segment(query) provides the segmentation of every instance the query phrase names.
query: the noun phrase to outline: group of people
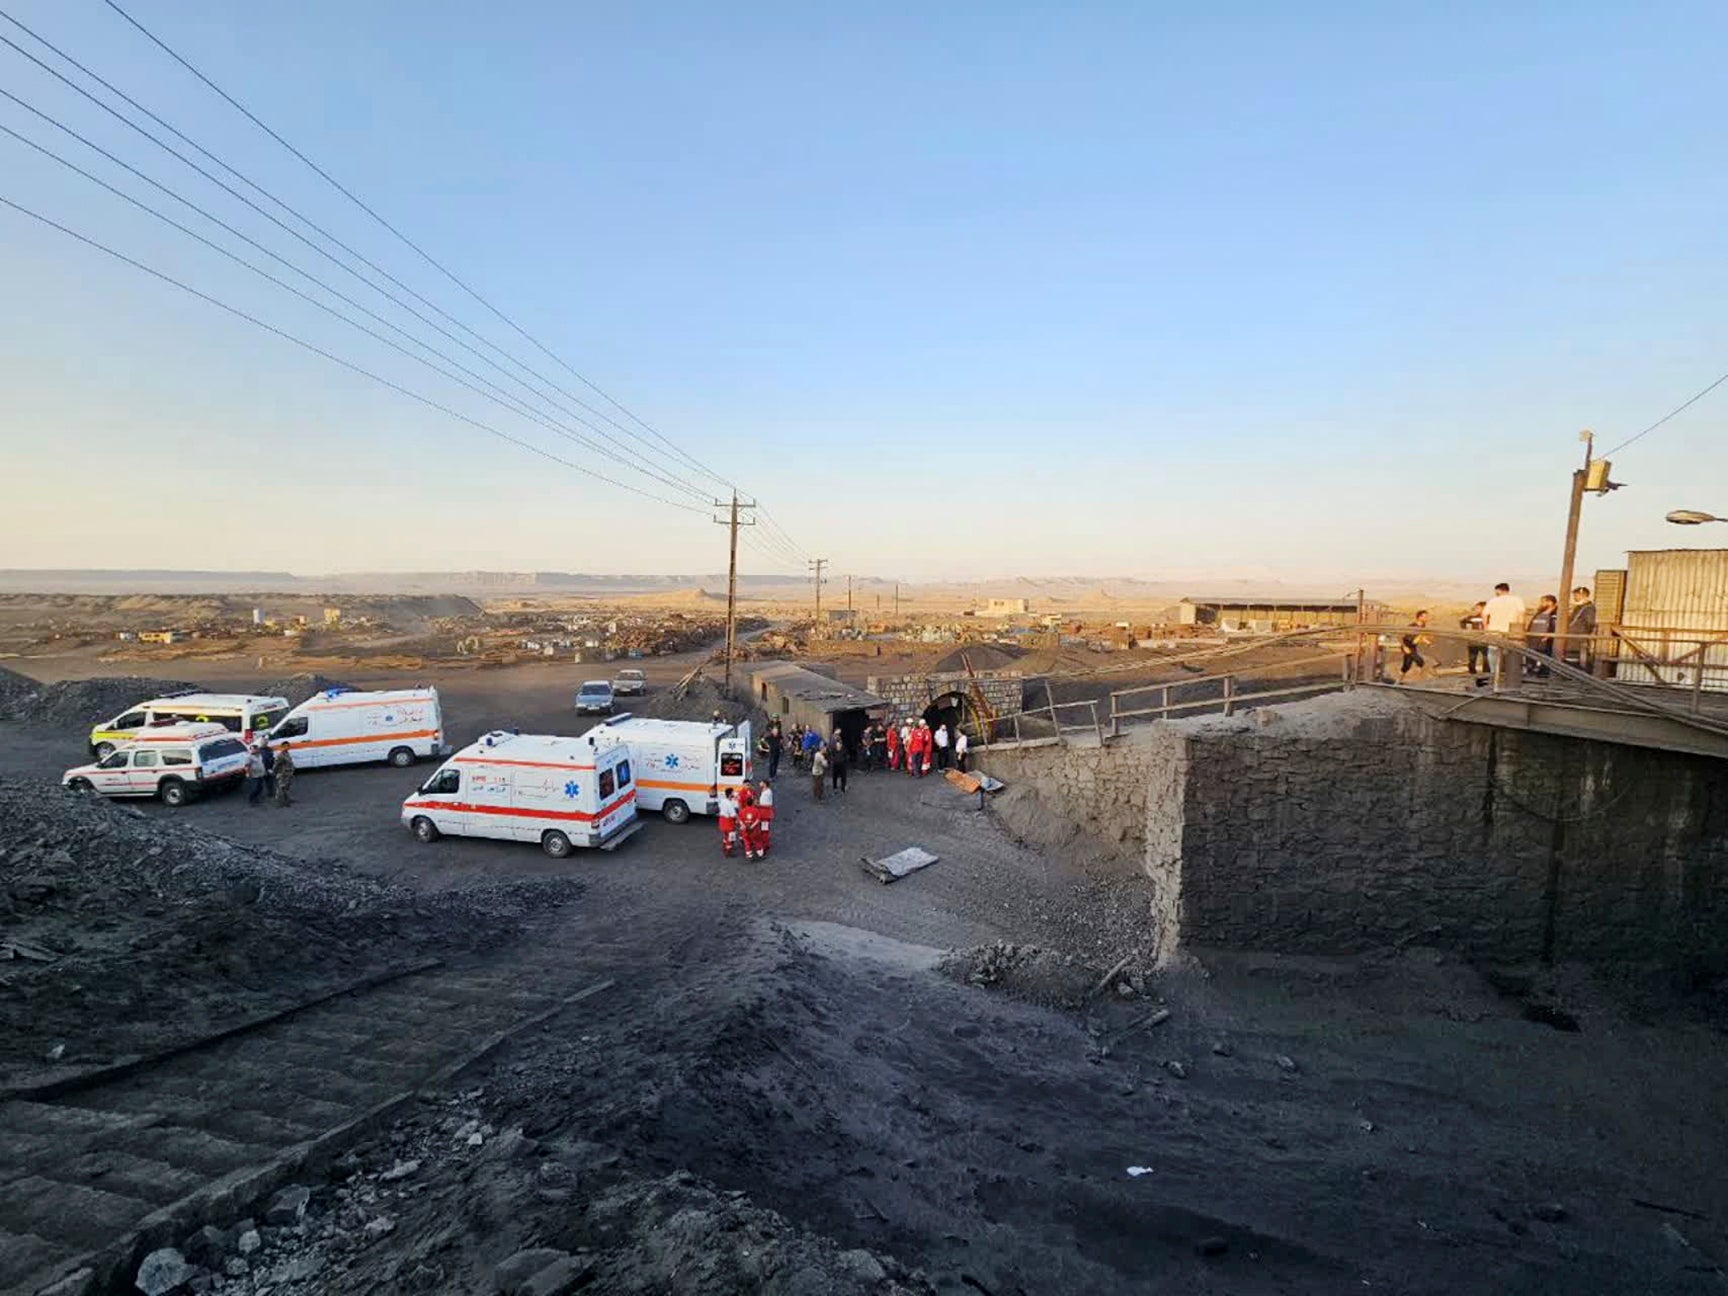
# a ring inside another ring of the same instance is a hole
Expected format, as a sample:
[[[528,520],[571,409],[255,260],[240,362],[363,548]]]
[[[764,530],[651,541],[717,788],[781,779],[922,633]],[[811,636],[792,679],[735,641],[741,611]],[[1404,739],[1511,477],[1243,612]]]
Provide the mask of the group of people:
[[[1460,629],[1483,632],[1522,642],[1539,656],[1525,658],[1524,673],[1537,677],[1548,677],[1552,670],[1541,658],[1556,658],[1581,669],[1589,669],[1592,661],[1592,638],[1597,631],[1598,618],[1590,587],[1579,585],[1570,592],[1570,604],[1562,630],[1560,602],[1556,594],[1542,594],[1535,612],[1530,612],[1522,598],[1512,592],[1508,583],[1496,584],[1493,598],[1479,602],[1460,621]],[[1492,641],[1469,644],[1468,670],[1480,687],[1501,669],[1498,657],[1501,648]]]
[[[246,774],[249,804],[258,805],[267,794],[279,808],[292,805],[292,787],[295,775],[295,768],[289,743],[283,740],[273,747],[261,738],[249,747]]]
[[[764,860],[771,849],[772,824],[774,819],[774,794],[771,782],[763,781],[753,788],[747,782],[735,790],[727,786],[719,790],[718,822],[724,856],[732,858],[741,844],[746,860]]]
[[[1464,632],[1482,632],[1488,637],[1468,642],[1467,670],[1480,688],[1502,669],[1500,658],[1505,641],[1519,641],[1537,655],[1525,657],[1523,672],[1536,678],[1549,677],[1552,668],[1542,658],[1557,658],[1580,669],[1589,669],[1592,660],[1591,643],[1597,629],[1597,613],[1589,586],[1574,587],[1563,631],[1560,627],[1560,604],[1556,594],[1543,594],[1534,613],[1506,582],[1496,584],[1492,598],[1478,602],[1458,622]],[[1400,636],[1399,680],[1406,681],[1414,671],[1420,677],[1429,665],[1421,649],[1433,640],[1421,632],[1429,625],[1429,611],[1418,610],[1410,627]]]

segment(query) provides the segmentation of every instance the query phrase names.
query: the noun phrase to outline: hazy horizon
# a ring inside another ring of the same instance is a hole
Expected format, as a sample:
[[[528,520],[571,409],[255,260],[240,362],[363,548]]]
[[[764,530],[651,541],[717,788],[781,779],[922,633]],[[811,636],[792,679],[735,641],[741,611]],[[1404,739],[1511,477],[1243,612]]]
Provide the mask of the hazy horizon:
[[[543,353],[346,201],[95,0],[20,0],[18,18],[408,286],[394,303],[316,237],[301,242],[8,48],[0,56],[18,96],[270,250],[263,253],[15,103],[0,104],[0,122],[408,349],[405,354],[298,299],[7,135],[0,195],[445,408],[438,410],[266,332],[20,212],[0,206],[0,269],[19,308],[0,316],[0,555],[16,567],[115,568],[116,556],[322,571],[724,571],[726,541],[709,504],[733,481],[773,511],[742,537],[746,571],[890,572],[917,581],[1220,579],[1232,571],[1292,584],[1556,579],[1579,428],[1594,426],[1606,451],[1702,390],[1726,361],[1728,89],[1715,66],[1728,9],[1693,3],[1512,8],[1479,2],[1375,11],[1334,4],[1186,12],[1127,5],[817,11],[692,5],[606,11],[510,0],[476,11],[331,0],[268,8],[159,0],[141,20],[546,346]],[[1625,490],[1585,501],[1578,570],[1709,537],[1662,521],[1678,506],[1728,513],[1727,387],[1613,457]],[[6,33],[56,69],[58,56],[10,26]]]

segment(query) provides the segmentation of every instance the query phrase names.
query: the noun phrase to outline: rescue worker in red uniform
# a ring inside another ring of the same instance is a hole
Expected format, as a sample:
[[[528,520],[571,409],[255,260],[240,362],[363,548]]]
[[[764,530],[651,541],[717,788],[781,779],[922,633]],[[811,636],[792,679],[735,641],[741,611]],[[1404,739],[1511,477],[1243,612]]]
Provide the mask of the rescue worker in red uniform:
[[[888,770],[897,771],[900,767],[902,752],[898,725],[888,724],[886,737]]]
[[[737,795],[739,831],[746,860],[760,858],[761,813],[752,788],[746,783],[740,787]]]
[[[737,849],[739,812],[740,808],[731,788],[720,789],[718,799],[718,821],[724,857],[731,858]]]

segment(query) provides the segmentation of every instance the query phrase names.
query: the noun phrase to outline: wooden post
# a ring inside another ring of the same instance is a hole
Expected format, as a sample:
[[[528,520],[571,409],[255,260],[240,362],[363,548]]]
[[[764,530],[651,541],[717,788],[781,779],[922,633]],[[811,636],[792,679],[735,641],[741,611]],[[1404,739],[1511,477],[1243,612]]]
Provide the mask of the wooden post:
[[[1160,687],[1160,719],[1167,719],[1171,702],[1171,687],[1167,684]]]
[[[1118,697],[1113,691],[1109,696],[1110,728],[1110,734],[1112,738],[1120,736],[1121,732],[1120,718],[1118,712],[1119,708]]]
[[[1104,746],[1106,741],[1104,731],[1099,716],[1097,704],[1094,699],[1090,704],[1094,727],[1097,733],[1100,748]]]
[[[1234,714],[1235,676],[1231,675],[1226,675],[1223,680],[1224,716],[1229,717]]]
[[[1690,701],[1690,709],[1694,714],[1701,710],[1701,696],[1704,682],[1706,642],[1700,640],[1699,649],[1699,655],[1697,660],[1695,678]]]

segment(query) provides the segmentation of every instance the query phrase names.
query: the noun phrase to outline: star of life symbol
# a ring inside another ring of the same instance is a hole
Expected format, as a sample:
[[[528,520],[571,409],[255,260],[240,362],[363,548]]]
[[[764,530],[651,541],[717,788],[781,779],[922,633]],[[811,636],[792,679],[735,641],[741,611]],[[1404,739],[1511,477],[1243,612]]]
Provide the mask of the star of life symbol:
[[[564,786],[564,793],[566,797],[574,799],[579,796],[580,792],[579,784],[573,780],[567,782]]]
[[[667,769],[677,769],[680,765],[680,757],[674,753],[665,757],[664,764]]]

